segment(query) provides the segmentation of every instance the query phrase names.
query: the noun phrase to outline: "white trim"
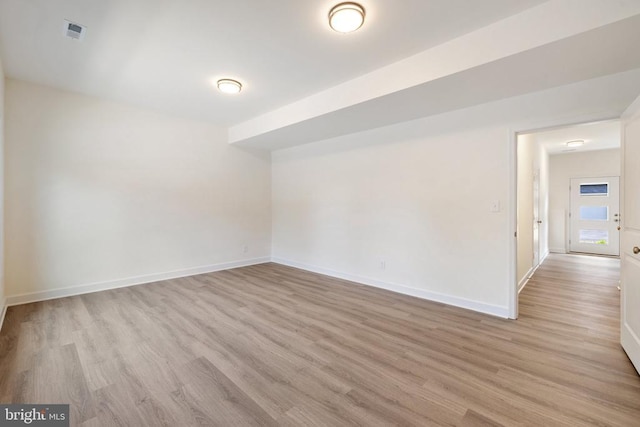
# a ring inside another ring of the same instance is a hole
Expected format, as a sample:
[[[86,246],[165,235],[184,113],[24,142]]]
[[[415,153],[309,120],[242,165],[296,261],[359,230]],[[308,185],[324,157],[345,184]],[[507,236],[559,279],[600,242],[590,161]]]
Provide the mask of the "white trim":
[[[529,281],[533,276],[537,270],[543,263],[549,254],[549,250],[547,250],[542,256],[540,259],[538,264],[530,269],[520,281],[518,284],[518,292],[517,290],[518,295],[519,295],[528,283]]]
[[[523,278],[518,285],[518,295],[519,295],[528,283],[529,281],[533,276],[537,270],[542,264],[546,258],[549,254],[548,250],[543,256],[537,266],[531,268],[529,271]]]
[[[526,285],[539,265],[538,263],[538,266],[532,267],[530,268],[526,274],[522,277],[518,283],[518,294],[521,294],[520,293]]]
[[[623,319],[622,324],[622,330],[620,339],[623,349],[627,354],[627,356],[638,373],[640,374],[640,366],[636,366],[636,361],[640,360],[640,351],[637,350],[640,349],[640,337],[637,336],[633,330]]]
[[[2,328],[5,317],[7,311],[7,307],[8,307],[6,298],[2,298],[0,306],[0,330],[1,332]]]
[[[538,266],[538,267],[543,264],[543,263],[546,259],[550,253],[550,251],[548,248],[547,250],[542,256],[539,261]],[[537,267],[536,268],[537,270]]]
[[[507,268],[508,272],[507,281],[508,287],[507,291],[508,299],[508,310],[510,319],[518,319],[518,289],[517,264],[517,247],[518,239],[516,234],[517,230],[517,176],[518,172],[517,149],[517,140],[518,134],[512,127],[508,131],[508,148],[509,164],[513,166],[509,168],[509,194],[507,215],[508,215],[507,233],[509,245],[508,250]]]
[[[518,295],[522,292],[528,283],[531,277],[532,276],[525,276],[518,286]]]
[[[271,257],[271,262],[308,271],[357,283],[387,290],[401,294],[407,295],[479,312],[503,318],[509,318],[508,306],[498,306],[458,297],[405,286],[347,273],[339,272],[333,270],[275,257]]]
[[[269,257],[257,258],[216,264],[167,272],[144,275],[76,286],[58,289],[33,292],[6,297],[6,306],[11,306],[72,296],[137,285],[148,283],[202,274],[265,263],[270,261]]]
[[[512,124],[509,128],[508,142],[509,168],[509,195],[510,199],[507,204],[508,208],[509,237],[508,266],[508,308],[509,318],[516,319],[518,315],[518,294],[517,290],[519,285],[517,274],[517,237],[513,237],[517,227],[517,134],[522,133],[529,133],[537,131],[551,130],[557,128],[586,123],[620,119],[620,113],[608,110],[568,117],[560,117],[549,120],[520,122]],[[640,102],[637,98],[638,107],[640,109]],[[564,249],[559,253],[567,253]],[[551,253],[555,251],[550,248]]]

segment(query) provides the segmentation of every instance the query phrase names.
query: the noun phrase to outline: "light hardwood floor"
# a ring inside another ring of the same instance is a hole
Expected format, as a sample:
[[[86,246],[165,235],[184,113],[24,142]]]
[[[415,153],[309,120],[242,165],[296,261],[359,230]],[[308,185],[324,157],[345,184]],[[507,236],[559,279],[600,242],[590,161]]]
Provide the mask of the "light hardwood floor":
[[[385,425],[530,426],[640,425],[640,378],[619,346],[618,260],[564,255],[551,255],[520,295],[520,320],[508,321],[273,264],[268,264],[9,308],[0,339],[0,402],[71,403],[72,426],[306,425]]]

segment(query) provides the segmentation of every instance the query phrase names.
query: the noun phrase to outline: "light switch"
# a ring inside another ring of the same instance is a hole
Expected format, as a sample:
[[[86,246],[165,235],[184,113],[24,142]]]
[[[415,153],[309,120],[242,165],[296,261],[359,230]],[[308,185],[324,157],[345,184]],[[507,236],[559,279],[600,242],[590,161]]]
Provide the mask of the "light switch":
[[[495,200],[491,202],[491,206],[490,211],[493,213],[499,213],[500,211],[500,202],[499,200]]]

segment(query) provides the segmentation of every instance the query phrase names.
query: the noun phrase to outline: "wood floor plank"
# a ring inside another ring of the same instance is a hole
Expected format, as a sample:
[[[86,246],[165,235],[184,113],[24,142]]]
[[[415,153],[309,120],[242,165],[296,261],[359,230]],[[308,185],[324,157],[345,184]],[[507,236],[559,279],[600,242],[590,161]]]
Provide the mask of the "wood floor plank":
[[[640,426],[640,378],[619,345],[619,260],[608,258],[551,254],[520,294],[520,319],[510,321],[275,264],[265,264],[9,308],[0,337],[0,403],[70,403],[72,426],[142,426],[349,425],[376,426],[399,425],[432,426]]]
[[[33,366],[28,370],[21,373],[21,383],[14,390],[13,401],[33,403],[70,404],[70,418],[73,423],[81,423],[95,416],[94,402],[90,394],[77,352],[74,344],[65,344],[58,347],[50,348],[45,348],[39,351],[33,361]]]
[[[277,426],[277,424],[273,418],[248,395],[209,361],[205,358],[198,358],[186,366],[182,376],[185,384],[182,388],[190,405],[194,405],[209,415],[210,419],[214,420],[216,425],[224,426],[245,425]]]

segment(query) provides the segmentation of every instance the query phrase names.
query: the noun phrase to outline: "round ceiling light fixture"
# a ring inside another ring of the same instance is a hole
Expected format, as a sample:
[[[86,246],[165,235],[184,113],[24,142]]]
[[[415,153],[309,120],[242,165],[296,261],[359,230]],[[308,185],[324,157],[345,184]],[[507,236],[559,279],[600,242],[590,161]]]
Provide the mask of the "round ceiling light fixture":
[[[349,33],[358,29],[363,25],[365,17],[365,9],[359,4],[351,2],[346,2],[335,5],[329,12],[329,26],[335,31],[341,33]]]
[[[226,94],[235,94],[239,93],[242,89],[242,84],[238,81],[231,79],[221,79],[217,81],[217,86],[220,91]]]
[[[584,145],[585,141],[583,140],[574,140],[566,142],[566,146],[572,148],[579,147],[583,145]]]

